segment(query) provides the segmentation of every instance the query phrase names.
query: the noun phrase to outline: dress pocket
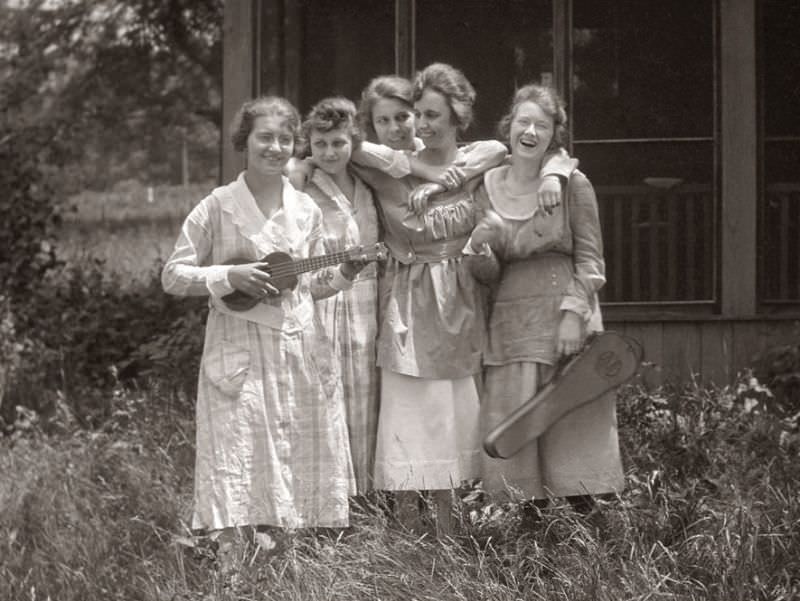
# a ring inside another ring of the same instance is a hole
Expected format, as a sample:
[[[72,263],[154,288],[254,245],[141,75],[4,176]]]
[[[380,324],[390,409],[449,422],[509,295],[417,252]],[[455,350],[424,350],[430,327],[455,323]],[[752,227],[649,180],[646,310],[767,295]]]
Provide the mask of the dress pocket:
[[[227,341],[223,341],[216,344],[208,350],[204,359],[204,371],[206,376],[223,394],[233,397],[238,396],[247,378],[250,368],[250,353],[249,349]]]

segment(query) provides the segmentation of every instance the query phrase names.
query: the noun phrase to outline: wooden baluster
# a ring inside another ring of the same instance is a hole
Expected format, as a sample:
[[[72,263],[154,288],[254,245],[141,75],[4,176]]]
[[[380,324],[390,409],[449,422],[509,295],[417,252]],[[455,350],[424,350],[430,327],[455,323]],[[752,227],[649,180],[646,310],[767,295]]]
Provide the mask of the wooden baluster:
[[[631,251],[630,255],[632,295],[631,300],[643,300],[640,273],[640,237],[639,232],[640,228],[639,219],[639,202],[637,198],[633,196],[630,203],[631,207],[630,213],[631,239]]]
[[[789,242],[789,228],[790,222],[789,211],[791,198],[789,192],[783,192],[778,194],[780,209],[780,217],[778,230],[779,242],[779,255],[778,259],[779,271],[779,299],[784,300],[789,299],[789,258],[788,254]]]
[[[610,198],[613,202],[614,244],[614,275],[613,297],[609,300],[619,301],[623,299],[625,294],[623,284],[625,273],[626,262],[624,259],[624,216],[623,211],[625,198],[615,196]]]
[[[667,241],[667,272],[666,293],[665,295],[667,300],[683,300],[679,297],[677,267],[679,261],[677,254],[677,236],[679,235],[678,212],[678,204],[680,201],[680,197],[677,193],[668,195],[666,199],[667,205],[667,227],[666,231]]]
[[[660,198],[658,194],[653,194],[647,199],[648,211],[649,249],[648,253],[649,265],[649,301],[659,301],[659,282],[661,274],[659,261],[660,255],[659,251],[660,225],[660,221],[659,208]]]
[[[696,258],[696,233],[697,209],[694,194],[687,194],[685,197],[686,221],[686,235],[685,254],[686,266],[685,275],[687,287],[686,293],[688,299],[696,299],[696,271],[697,267]]]

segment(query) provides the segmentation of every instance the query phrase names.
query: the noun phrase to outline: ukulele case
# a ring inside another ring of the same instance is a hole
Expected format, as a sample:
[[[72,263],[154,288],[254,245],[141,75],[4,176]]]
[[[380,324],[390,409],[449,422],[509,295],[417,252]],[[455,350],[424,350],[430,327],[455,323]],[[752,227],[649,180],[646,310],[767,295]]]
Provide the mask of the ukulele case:
[[[530,399],[510,414],[488,434],[484,441],[484,448],[488,455],[495,458],[509,458],[538,437],[563,416],[573,410],[599,397],[624,383],[636,373],[642,358],[642,351],[638,342],[613,331],[592,333],[583,349],[560,366],[552,380]]]

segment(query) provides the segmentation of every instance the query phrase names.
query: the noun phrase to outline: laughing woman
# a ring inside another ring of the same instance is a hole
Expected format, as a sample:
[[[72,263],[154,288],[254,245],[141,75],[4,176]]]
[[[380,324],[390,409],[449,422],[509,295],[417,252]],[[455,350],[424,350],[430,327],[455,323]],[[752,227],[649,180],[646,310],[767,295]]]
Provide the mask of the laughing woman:
[[[311,160],[317,166],[304,190],[314,199],[323,214],[322,235],[326,253],[338,252],[357,245],[374,245],[378,240],[378,219],[371,190],[348,167],[353,150],[358,147],[360,140],[355,121],[356,109],[352,102],[344,98],[326,98],[312,108],[303,124],[303,133],[310,150]],[[371,489],[378,414],[378,373],[375,363],[377,328],[377,291],[376,264],[368,264],[356,277],[352,288],[316,304],[327,333],[334,345],[335,355],[339,362],[346,407],[349,437],[358,493],[362,494]]]
[[[579,351],[589,332],[603,328],[596,294],[605,282],[602,240],[595,193],[587,177],[577,170],[569,179],[564,203],[548,215],[538,209],[536,198],[539,168],[547,152],[564,145],[566,115],[562,102],[551,88],[528,84],[516,93],[511,109],[500,125],[501,135],[508,140],[512,151],[511,164],[487,172],[476,196],[486,215],[473,233],[471,243],[477,252],[487,242],[504,266],[491,312],[489,346],[484,360],[486,364],[485,393],[482,398],[483,429],[488,431],[530,398],[549,381],[560,358]],[[619,491],[624,483],[618,443],[614,393],[608,394],[564,416],[535,441],[511,459],[497,460],[484,456],[483,474],[486,490],[521,492],[526,499],[545,500],[550,496],[567,497],[579,509],[589,508],[592,495]]]
[[[321,212],[312,199],[293,188],[281,173],[293,151],[301,120],[293,106],[282,98],[266,97],[244,103],[233,122],[232,140],[235,150],[246,152],[247,168],[235,181],[212,191],[187,216],[173,252],[163,269],[162,282],[167,293],[185,296],[210,296],[196,407],[197,444],[193,527],[220,532],[223,567],[230,567],[238,528],[264,525],[285,528],[348,526],[348,496],[355,491],[342,394],[328,342],[315,311],[313,298],[328,296],[348,286],[358,268],[347,264],[325,276],[302,276],[296,288],[278,291],[268,272],[273,267],[259,259],[277,250],[299,259],[324,253]],[[235,291],[261,300],[247,311],[230,310],[222,298]],[[230,265],[230,260],[245,258],[245,263]]]

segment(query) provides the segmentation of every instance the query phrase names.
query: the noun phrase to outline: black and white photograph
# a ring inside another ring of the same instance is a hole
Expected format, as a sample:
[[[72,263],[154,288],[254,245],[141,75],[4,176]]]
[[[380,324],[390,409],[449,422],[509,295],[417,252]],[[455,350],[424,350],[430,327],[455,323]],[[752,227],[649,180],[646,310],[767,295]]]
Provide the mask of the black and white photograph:
[[[0,601],[800,601],[800,0],[0,0]]]

